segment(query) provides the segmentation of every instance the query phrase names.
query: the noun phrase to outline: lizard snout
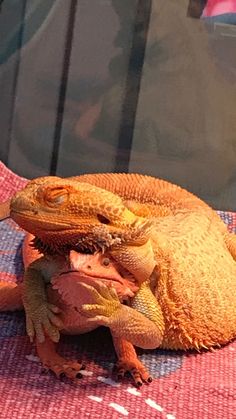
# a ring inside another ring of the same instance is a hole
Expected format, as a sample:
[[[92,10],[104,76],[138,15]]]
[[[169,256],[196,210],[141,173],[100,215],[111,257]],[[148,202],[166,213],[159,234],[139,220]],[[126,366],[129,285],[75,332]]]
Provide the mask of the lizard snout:
[[[34,205],[27,199],[25,197],[23,198],[21,193],[19,192],[15,194],[15,196],[11,199],[10,206],[10,212],[22,212],[26,211],[33,210],[35,209]]]

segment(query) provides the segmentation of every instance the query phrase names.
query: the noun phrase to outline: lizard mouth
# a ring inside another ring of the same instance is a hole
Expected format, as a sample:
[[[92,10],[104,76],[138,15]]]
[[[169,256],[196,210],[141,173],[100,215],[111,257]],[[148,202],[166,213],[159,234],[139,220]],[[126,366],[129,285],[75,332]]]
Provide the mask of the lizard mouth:
[[[59,275],[54,277],[51,282],[52,282],[53,289],[57,289],[62,296],[66,300],[68,293],[68,288],[74,288],[74,293],[76,293],[76,288],[81,282],[94,287],[98,286],[102,284],[107,286],[108,288],[112,287],[116,290],[118,297],[121,301],[125,301],[134,296],[138,289],[137,285],[133,281],[131,277],[129,279],[121,277],[112,278],[108,277],[100,277],[79,272],[75,270],[70,270],[59,273]]]
[[[102,237],[97,234],[94,238],[94,230],[97,228],[93,226],[91,227],[89,223],[80,224],[79,226],[64,219],[58,219],[55,227],[55,220],[52,215],[47,217],[47,221],[42,220],[36,215],[34,215],[32,210],[22,212],[12,209],[10,214],[12,219],[22,228],[36,237],[32,242],[32,246],[41,253],[58,254],[68,253],[69,250],[74,250],[80,253],[94,253],[97,251],[101,251],[104,253],[112,244],[116,244],[121,242],[120,234],[115,232],[108,232]]]
[[[86,242],[86,245],[80,242],[79,244],[77,240],[72,240],[68,243],[62,244],[54,242],[46,243],[39,238],[40,237],[36,237],[31,241],[31,246],[40,252],[40,253],[52,255],[58,254],[62,255],[66,255],[72,250],[80,253],[89,254],[93,254],[100,250],[103,254],[107,249],[106,245],[101,243],[101,244],[94,242],[89,242],[91,243]]]
[[[24,214],[20,211],[14,210],[16,209],[11,209],[10,213],[10,217],[18,224],[23,228],[25,228],[27,231],[32,230],[31,233],[35,235],[35,230],[39,229],[48,232],[55,232],[60,231],[58,232],[67,231],[72,231],[77,227],[74,227],[73,223],[67,222],[64,220],[60,221],[58,219],[55,227],[55,220],[52,216],[51,222],[49,218],[47,222],[40,220],[36,214],[31,210],[24,210]]]

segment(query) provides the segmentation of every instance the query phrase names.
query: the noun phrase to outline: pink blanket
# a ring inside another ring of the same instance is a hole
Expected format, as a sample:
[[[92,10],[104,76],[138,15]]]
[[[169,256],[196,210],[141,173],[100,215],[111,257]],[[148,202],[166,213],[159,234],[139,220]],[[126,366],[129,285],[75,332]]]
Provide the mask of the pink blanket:
[[[148,351],[139,351],[140,358],[154,377],[154,381],[149,386],[145,385],[138,391],[127,381],[117,384],[109,378],[115,358],[114,351],[109,333],[105,328],[80,336],[63,338],[59,345],[59,350],[64,356],[82,360],[87,364],[83,379],[76,384],[66,379],[60,381],[51,374],[42,374],[42,369],[33,347],[26,336],[24,313],[14,313],[0,313],[0,418],[9,419],[72,419],[79,418],[108,419],[134,418],[187,419],[211,419],[234,418],[236,414],[236,341],[216,351],[199,354],[194,352],[188,353],[158,350]],[[1,279],[13,281],[20,280],[22,276],[21,245],[24,233],[12,220],[0,221],[0,265]],[[0,162],[0,201],[4,201],[24,185],[26,181],[12,173]],[[236,231],[236,217],[234,213],[219,213],[232,230]]]

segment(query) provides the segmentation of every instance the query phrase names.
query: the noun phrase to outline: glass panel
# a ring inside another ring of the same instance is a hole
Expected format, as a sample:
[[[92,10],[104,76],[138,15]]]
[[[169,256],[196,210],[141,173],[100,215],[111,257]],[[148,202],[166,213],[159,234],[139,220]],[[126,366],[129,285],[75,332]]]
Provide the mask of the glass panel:
[[[69,3],[62,1],[56,2],[52,1],[28,0],[26,4],[22,34],[22,48],[20,54],[20,60],[17,77],[17,82],[15,94],[14,110],[12,121],[8,162],[9,167],[18,173],[28,177],[40,176],[49,173],[50,169],[58,101],[58,97],[65,46],[65,40],[69,10]]]
[[[1,132],[0,153],[0,160],[7,161],[9,149],[9,133],[11,129],[12,117],[14,106],[14,99],[17,75],[19,64],[19,50],[22,40],[22,29],[21,25],[25,10],[25,2],[16,2],[10,0],[6,6],[6,1],[1,5],[0,14],[0,128]]]
[[[229,0],[222,3],[216,0],[125,0],[27,0],[20,2],[3,0],[0,15],[0,92],[0,122],[1,134],[0,157],[11,168],[21,175],[33,177],[50,173],[65,176],[87,172],[124,171],[145,173],[172,181],[189,189],[217,208],[226,209],[236,209],[236,58],[235,50],[236,34],[236,3]]]
[[[90,2],[83,0],[78,2],[71,56],[64,116],[57,173],[66,176],[75,173],[107,171],[113,171],[116,165],[119,142],[120,129],[122,124],[122,112],[126,91],[126,82],[133,36],[134,24],[136,15],[137,1],[104,1]]]
[[[188,1],[162,1],[153,1],[142,80],[136,119],[129,171],[149,174],[169,180],[185,187],[205,199],[217,208],[236,208],[236,58],[236,26],[206,20],[194,19],[186,16]]]

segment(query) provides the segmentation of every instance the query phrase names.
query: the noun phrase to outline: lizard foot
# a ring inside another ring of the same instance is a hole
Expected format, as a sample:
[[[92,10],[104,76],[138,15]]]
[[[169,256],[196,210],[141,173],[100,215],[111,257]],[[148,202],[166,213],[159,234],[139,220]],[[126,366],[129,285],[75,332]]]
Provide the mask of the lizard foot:
[[[58,356],[53,359],[48,360],[43,364],[44,368],[51,371],[59,378],[67,377],[73,380],[76,379],[80,379],[84,376],[81,373],[82,365],[74,360],[68,360],[62,357]]]
[[[79,379],[83,377],[80,371],[84,369],[84,365],[74,360],[68,360],[64,358],[57,353],[55,349],[55,344],[48,338],[46,338],[45,342],[41,343],[37,341],[36,343],[38,355],[43,366],[46,371],[50,370],[59,378],[66,377],[72,379]]]
[[[144,382],[145,383],[150,383],[152,382],[152,378],[146,369],[140,361],[139,361],[137,357],[136,359],[131,361],[129,360],[123,359],[119,359],[119,360],[114,367],[113,371],[115,376],[118,380],[122,380],[127,373],[132,377],[135,384],[138,388],[142,386]]]
[[[81,281],[80,286],[89,293],[90,298],[92,298],[93,302],[92,304],[84,304],[80,307],[78,307],[78,310],[83,316],[88,318],[88,323],[95,323],[96,326],[101,325],[109,327],[112,322],[114,316],[119,309],[123,307],[119,300],[118,296],[114,288],[108,287],[101,283],[97,283],[95,288],[82,282]]]
[[[30,309],[30,305],[25,302],[26,321],[26,325],[27,333],[29,337],[31,342],[33,342],[34,336],[40,343],[44,342],[45,338],[45,331],[51,339],[55,342],[59,342],[60,334],[59,329],[63,328],[63,324],[58,315],[60,313],[60,309],[52,304],[47,303],[43,304],[37,305],[33,311]]]
[[[137,387],[141,387],[143,383],[151,383],[152,379],[149,373],[141,362],[138,358],[134,346],[130,342],[124,339],[121,339],[113,335],[113,341],[118,360],[114,368],[114,373],[116,378],[120,380],[124,378],[124,377],[128,372],[132,377],[134,382]]]

